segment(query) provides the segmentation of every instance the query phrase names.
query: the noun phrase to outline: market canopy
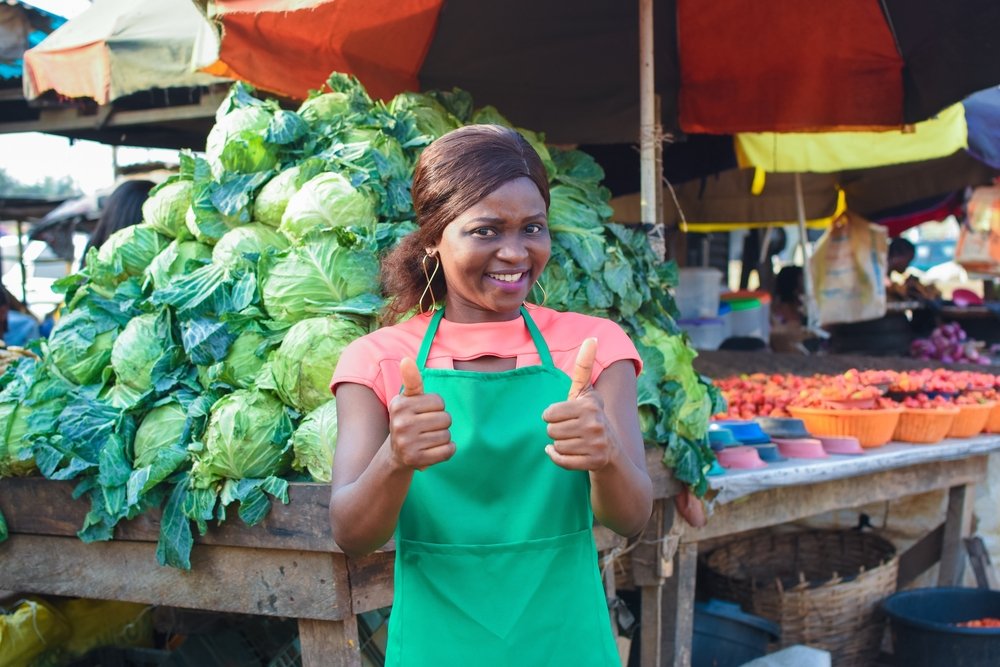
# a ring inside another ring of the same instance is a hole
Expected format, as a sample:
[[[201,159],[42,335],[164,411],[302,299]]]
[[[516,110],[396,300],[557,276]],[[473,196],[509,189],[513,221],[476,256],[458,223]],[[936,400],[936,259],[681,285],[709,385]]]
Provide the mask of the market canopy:
[[[64,18],[15,0],[0,3],[0,80],[21,79],[23,64],[23,53],[43,40],[46,36],[65,22]]]
[[[403,90],[464,88],[480,104],[494,104],[518,125],[547,133],[550,142],[597,143],[635,142],[639,135],[639,10],[637,2],[578,3],[561,0],[510,0],[504,3],[463,0],[197,0],[221,35],[218,59],[207,71],[243,79],[263,89],[298,99],[321,87],[332,70],[355,74],[374,95],[385,99]],[[669,130],[699,133],[825,130],[844,127],[893,126],[925,120],[973,92],[1000,83],[1000,4],[990,0],[956,0],[940,2],[830,0],[823,2],[776,0],[762,5],[752,0],[663,0],[654,9],[656,91],[661,99],[661,123]]]
[[[51,89],[63,97],[93,99],[100,105],[132,93],[157,88],[201,86],[223,81],[219,77],[195,70],[193,64],[195,44],[215,39],[214,33],[190,0],[95,0],[92,6],[56,30],[39,44],[24,53],[24,95],[31,100]]]

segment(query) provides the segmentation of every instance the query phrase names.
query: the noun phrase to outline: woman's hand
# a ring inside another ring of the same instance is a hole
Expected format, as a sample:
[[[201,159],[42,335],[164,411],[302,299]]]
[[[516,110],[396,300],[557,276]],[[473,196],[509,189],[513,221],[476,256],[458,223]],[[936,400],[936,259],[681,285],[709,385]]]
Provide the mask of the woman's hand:
[[[403,391],[389,403],[389,417],[390,444],[394,461],[402,468],[420,470],[449,459],[454,455],[456,448],[450,437],[451,416],[445,411],[443,399],[437,394],[424,394],[421,374],[414,361],[405,357],[400,363]]]
[[[548,423],[547,432],[554,442],[546,447],[546,451],[555,464],[567,469],[595,471],[603,469],[621,453],[606,416],[604,402],[599,393],[595,391],[590,381],[597,348],[597,340],[589,337],[582,344],[574,366],[568,400],[552,405],[544,411],[542,418]]]

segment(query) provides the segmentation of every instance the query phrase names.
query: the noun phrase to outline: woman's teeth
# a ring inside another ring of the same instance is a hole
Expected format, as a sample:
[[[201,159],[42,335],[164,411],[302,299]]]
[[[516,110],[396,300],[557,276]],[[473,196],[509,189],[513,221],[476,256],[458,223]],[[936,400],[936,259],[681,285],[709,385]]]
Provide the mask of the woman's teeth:
[[[510,282],[512,283],[518,281],[523,275],[523,273],[509,274],[498,274],[488,273],[487,275],[493,279],[505,282]]]

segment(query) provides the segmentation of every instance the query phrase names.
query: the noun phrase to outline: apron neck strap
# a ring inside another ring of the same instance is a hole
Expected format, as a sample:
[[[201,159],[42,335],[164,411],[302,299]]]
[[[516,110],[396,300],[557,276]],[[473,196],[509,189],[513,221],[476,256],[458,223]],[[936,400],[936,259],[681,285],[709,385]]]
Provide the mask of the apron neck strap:
[[[554,366],[548,346],[526,308],[522,304],[520,311],[539,356],[542,365],[550,369]],[[444,308],[440,308],[433,315],[423,338],[416,361],[418,369],[424,370],[432,343],[444,314]]]

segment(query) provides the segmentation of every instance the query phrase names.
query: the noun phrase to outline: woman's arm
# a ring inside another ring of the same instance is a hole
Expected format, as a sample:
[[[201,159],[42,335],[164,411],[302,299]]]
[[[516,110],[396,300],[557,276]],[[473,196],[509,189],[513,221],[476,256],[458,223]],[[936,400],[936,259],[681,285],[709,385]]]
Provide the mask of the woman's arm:
[[[613,363],[601,373],[595,386],[586,386],[575,398],[550,406],[542,416],[549,422],[548,433],[555,443],[547,449],[555,464],[569,469],[589,471],[591,479],[591,501],[595,516],[602,524],[625,536],[637,534],[648,521],[652,508],[652,484],[645,467],[644,447],[638,418],[635,367],[631,360],[621,360]]]
[[[635,366],[631,360],[620,360],[612,364],[600,374],[594,389],[603,399],[604,411],[609,427],[608,436],[616,445],[613,449],[618,455],[612,456],[607,467],[591,472],[591,500],[595,516],[600,523],[627,537],[639,533],[647,523],[652,511],[652,484],[646,468],[644,446],[638,415]]]
[[[401,507],[408,492],[414,471],[448,459],[454,454],[455,447],[450,438],[451,419],[439,394],[423,394],[421,378],[411,359],[401,363],[405,392],[393,398],[387,410],[370,388],[358,384],[346,383],[339,385],[336,391],[338,431],[332,476],[330,519],[334,539],[346,554],[356,556],[371,553],[389,540],[394,532]]]

